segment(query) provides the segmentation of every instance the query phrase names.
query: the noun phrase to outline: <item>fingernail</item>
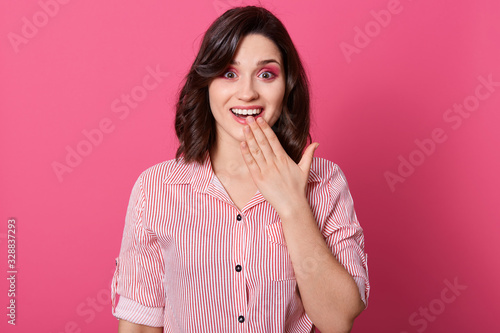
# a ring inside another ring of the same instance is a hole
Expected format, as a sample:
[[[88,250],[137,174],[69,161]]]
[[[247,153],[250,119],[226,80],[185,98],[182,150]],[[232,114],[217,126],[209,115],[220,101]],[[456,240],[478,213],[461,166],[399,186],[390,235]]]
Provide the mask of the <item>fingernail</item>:
[[[248,123],[251,123],[255,121],[255,120],[252,116],[248,116],[247,119]]]

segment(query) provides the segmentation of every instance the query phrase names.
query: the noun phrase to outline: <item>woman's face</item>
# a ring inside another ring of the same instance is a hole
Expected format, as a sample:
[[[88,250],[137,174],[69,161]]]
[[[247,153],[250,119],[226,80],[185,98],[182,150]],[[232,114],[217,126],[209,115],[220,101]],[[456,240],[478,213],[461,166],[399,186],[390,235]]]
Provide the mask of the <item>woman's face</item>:
[[[254,117],[262,117],[272,127],[280,116],[285,90],[285,73],[280,52],[276,45],[268,38],[258,34],[250,34],[241,39],[229,68],[219,77],[212,80],[208,87],[209,93],[210,107],[216,122],[217,140],[231,141],[236,140],[238,144],[246,139],[242,130],[246,123],[245,118],[249,115],[236,116],[233,112],[258,112]]]

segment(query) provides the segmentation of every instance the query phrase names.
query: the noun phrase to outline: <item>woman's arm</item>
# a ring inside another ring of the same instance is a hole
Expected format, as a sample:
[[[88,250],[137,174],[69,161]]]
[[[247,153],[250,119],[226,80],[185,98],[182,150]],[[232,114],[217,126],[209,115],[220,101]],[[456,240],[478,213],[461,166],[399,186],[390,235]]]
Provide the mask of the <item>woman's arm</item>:
[[[146,195],[146,189],[150,187],[151,183],[143,184],[145,172],[139,176],[132,190],[126,215],[120,254],[116,259],[116,267],[111,286],[112,314],[118,319],[151,327],[162,327],[164,323],[164,308],[165,304],[163,278],[164,274],[164,262],[160,244],[155,234],[149,231],[146,226],[145,208],[147,200]],[[141,330],[130,330],[128,324],[123,332],[144,332]],[[118,304],[115,302],[120,294]],[[155,329],[154,332],[162,332]]]
[[[333,169],[328,180],[328,204],[321,207],[326,215],[321,232],[312,210],[307,197],[307,189],[308,179],[313,160],[314,151],[318,145],[314,142],[307,147],[298,165],[290,158],[272,129],[261,116],[256,119],[250,115],[247,119],[249,129],[244,128],[245,140],[240,147],[247,166],[255,183],[263,196],[274,208],[282,220],[283,231],[305,311],[314,324],[321,332],[341,333],[350,332],[355,318],[364,310],[369,291],[367,268],[365,257],[363,231],[358,222],[354,211],[353,204],[345,178],[338,166],[328,163]],[[354,275],[366,281],[365,286],[357,285]]]
[[[120,319],[118,329],[118,333],[162,333],[163,331],[163,327],[154,327],[148,326],[132,323],[128,321]]]
[[[284,234],[295,273],[297,283],[304,308],[307,314],[316,327],[323,333],[331,332],[342,333],[350,332],[355,318],[362,312],[365,307],[355,280],[331,252],[319,230],[306,198],[301,204],[297,203],[296,210],[291,210],[289,214],[280,215],[282,221]],[[355,256],[355,253],[348,253],[347,256]]]

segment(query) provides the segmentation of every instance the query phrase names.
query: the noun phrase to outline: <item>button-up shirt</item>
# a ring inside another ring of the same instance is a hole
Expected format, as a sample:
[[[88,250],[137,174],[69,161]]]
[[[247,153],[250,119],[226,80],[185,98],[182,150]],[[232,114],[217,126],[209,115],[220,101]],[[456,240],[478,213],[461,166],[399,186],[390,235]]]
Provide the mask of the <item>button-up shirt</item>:
[[[212,168],[210,157],[207,151],[203,164],[185,163],[183,157],[166,161],[151,167],[141,174],[133,187],[126,216],[121,248],[112,282],[112,312],[115,317],[139,324],[164,328],[164,332],[314,332],[314,325],[304,310],[282,227],[281,218],[258,190],[241,211],[233,202]],[[360,297],[367,306],[370,287],[368,278],[367,255],[364,250],[364,236],[353,207],[353,201],[344,175],[337,165],[323,158],[313,157],[307,185],[307,198],[319,229],[332,253],[353,278],[359,289]],[[116,305],[116,294],[121,297]]]

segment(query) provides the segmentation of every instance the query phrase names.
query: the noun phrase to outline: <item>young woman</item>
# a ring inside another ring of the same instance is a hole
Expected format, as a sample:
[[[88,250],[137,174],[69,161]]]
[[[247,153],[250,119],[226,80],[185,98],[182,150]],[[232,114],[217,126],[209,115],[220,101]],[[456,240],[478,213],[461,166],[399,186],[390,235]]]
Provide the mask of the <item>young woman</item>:
[[[317,143],[306,145],[309,135],[309,96],[307,79],[298,54],[284,26],[273,14],[261,7],[248,6],[228,10],[209,27],[179,96],[175,125],[180,144],[175,158],[155,165],[142,173],[133,187],[126,219],[122,245],[112,286],[113,314],[120,319],[118,332],[314,332],[314,327],[323,332],[349,332],[355,319],[367,305],[369,286],[363,231],[357,219],[345,177],[337,165],[327,160],[313,156]],[[115,307],[117,293],[121,296]]]

